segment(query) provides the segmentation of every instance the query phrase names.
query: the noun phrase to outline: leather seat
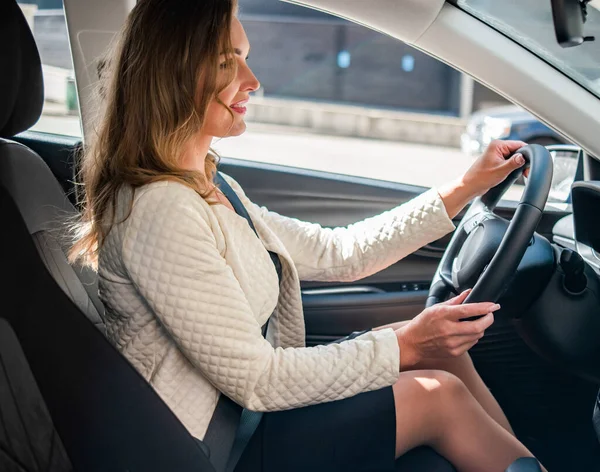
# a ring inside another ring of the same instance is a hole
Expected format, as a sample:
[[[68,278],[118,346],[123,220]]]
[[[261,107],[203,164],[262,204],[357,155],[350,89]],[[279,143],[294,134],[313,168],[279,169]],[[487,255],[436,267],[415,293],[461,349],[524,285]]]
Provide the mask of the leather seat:
[[[66,237],[58,238],[59,233],[64,233],[64,221],[76,214],[76,210],[66,197],[62,189],[43,160],[26,146],[4,139],[0,139],[2,158],[0,162],[0,183],[8,192],[17,205],[48,269],[60,286],[95,325],[102,328],[103,307],[97,293],[97,278],[91,269],[69,266],[64,249],[68,246]],[[3,40],[0,49],[3,71],[0,81],[2,88],[0,95],[0,123],[2,127],[2,137],[9,137],[27,129],[37,121],[40,115],[44,99],[40,60],[35,43],[31,39],[31,32],[20,23],[14,21],[15,15],[9,13],[16,8],[9,0],[1,8],[7,12],[1,16]],[[18,49],[14,47],[14,39],[18,38]]]
[[[43,86],[40,60],[33,37],[15,0],[5,0],[0,3],[0,58],[3,68],[0,81],[0,301],[0,471],[48,472],[121,470],[150,472],[167,471],[214,472],[205,448],[191,436],[151,387],[94,326],[101,326],[102,306],[97,298],[93,273],[68,267],[63,249],[67,246],[61,234],[65,218],[75,212],[48,168],[34,152],[9,138],[27,129],[39,119],[43,103]]]
[[[1,158],[0,163],[0,183],[9,194],[17,206],[32,238],[47,268],[60,287],[99,329],[104,330],[102,316],[104,307],[98,296],[98,288],[97,277],[94,271],[86,267],[72,266],[68,262],[66,253],[69,239],[65,223],[78,214],[68,199],[47,165],[37,154],[25,146],[10,140],[0,139]]]

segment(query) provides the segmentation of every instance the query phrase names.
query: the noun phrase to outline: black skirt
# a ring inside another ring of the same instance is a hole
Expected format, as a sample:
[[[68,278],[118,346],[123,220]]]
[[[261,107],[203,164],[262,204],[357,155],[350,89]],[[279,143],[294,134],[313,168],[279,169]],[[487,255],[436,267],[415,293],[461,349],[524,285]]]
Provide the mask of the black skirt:
[[[395,407],[392,386],[378,390],[359,394],[346,399],[285,411],[265,413],[259,425],[236,468],[236,472],[300,472],[395,471],[396,422]],[[337,343],[356,337],[364,332],[355,332],[349,336],[336,341]]]
[[[286,411],[265,413],[257,429],[236,468],[236,472],[289,472],[384,471],[395,471],[396,423],[394,398],[391,386],[378,390],[364,393],[345,399]]]

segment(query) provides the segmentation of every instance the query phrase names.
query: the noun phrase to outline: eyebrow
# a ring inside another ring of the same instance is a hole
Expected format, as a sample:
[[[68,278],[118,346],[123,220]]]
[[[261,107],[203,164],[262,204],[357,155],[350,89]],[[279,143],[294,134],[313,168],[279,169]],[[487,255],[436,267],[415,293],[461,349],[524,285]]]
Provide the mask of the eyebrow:
[[[244,55],[242,53],[242,50],[238,48],[234,48],[233,51],[236,55],[240,56]],[[227,51],[224,51],[219,54],[222,55],[223,55],[227,53]],[[250,50],[250,48],[248,51],[249,54]]]

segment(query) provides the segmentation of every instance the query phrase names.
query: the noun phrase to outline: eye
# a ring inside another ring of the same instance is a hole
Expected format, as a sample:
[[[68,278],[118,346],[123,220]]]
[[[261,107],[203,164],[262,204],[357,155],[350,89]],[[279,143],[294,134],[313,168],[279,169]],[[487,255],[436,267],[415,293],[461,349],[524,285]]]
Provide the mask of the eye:
[[[222,62],[219,66],[220,69],[228,69],[233,66],[234,62],[235,61],[229,60]]]

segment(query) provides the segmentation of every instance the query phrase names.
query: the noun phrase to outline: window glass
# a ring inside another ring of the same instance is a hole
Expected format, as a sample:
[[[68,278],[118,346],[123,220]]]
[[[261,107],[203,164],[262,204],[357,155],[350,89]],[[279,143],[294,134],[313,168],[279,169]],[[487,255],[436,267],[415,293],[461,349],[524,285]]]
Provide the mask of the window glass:
[[[81,130],[74,76],[72,59],[69,45],[62,0],[29,0],[25,2],[19,2],[33,33],[40,55],[43,72],[45,99],[41,119],[30,129],[54,134],[74,136],[81,136]]]
[[[391,37],[324,13],[274,0],[240,0],[240,17],[251,43],[249,64],[263,86],[250,100],[247,117],[248,129],[243,136],[215,141],[214,147],[224,156],[398,182],[427,187],[436,186],[461,175],[492,139],[513,138],[512,124],[505,115],[508,110],[496,110],[492,116],[470,115],[476,110],[509,105],[507,101],[437,60]],[[507,193],[508,198],[519,199],[523,187],[518,185]]]
[[[587,5],[584,35],[595,37],[596,41],[587,42],[576,47],[564,48],[559,45],[556,38],[550,1],[528,0],[505,0],[501,1],[479,0],[454,0],[458,6],[501,32],[528,49],[552,65],[600,98],[600,48],[597,41],[600,36],[600,0],[591,0]]]
[[[217,140],[213,145],[223,156],[392,181],[427,187],[436,186],[462,174],[492,139],[535,139],[545,145],[565,141],[525,112],[446,65],[388,36],[323,13],[273,0],[240,0],[240,16],[252,46],[249,63],[262,85],[248,105],[248,131],[240,137]],[[32,27],[43,64],[46,101],[41,119],[32,129],[55,134],[81,136],[77,99],[62,0],[39,0],[21,5]],[[523,185],[517,185],[506,194],[509,199],[520,199]]]

